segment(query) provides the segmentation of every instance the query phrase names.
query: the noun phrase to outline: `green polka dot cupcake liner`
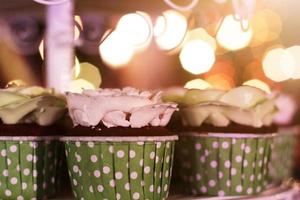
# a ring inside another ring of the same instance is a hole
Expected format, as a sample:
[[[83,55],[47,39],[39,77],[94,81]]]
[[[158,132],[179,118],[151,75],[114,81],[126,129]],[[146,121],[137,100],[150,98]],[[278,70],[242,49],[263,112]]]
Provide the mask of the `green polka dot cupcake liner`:
[[[263,191],[267,184],[268,170],[268,165],[271,153],[271,144],[275,135],[276,134],[239,134],[217,133],[208,133],[204,134],[194,133],[185,133],[184,136],[180,136],[179,142],[176,145],[176,168],[180,177],[185,189],[185,193],[195,195],[218,196],[239,196],[255,194]]]
[[[139,200],[145,199],[152,200],[163,200],[167,199],[171,179],[175,144],[175,140],[179,138],[176,136],[163,136],[159,137],[65,137],[61,139],[65,144],[65,148],[68,165],[68,170],[71,182],[74,197],[79,200],[95,200],[102,199],[113,200],[117,199],[132,200],[130,199]]]
[[[0,137],[0,199],[11,200],[24,200],[47,199],[47,198],[55,195],[57,190],[57,182],[59,174],[58,175],[59,159],[63,146],[59,141],[52,137],[4,137]]]
[[[298,132],[298,128],[296,127],[291,127],[287,128],[279,128],[278,133],[278,135],[274,138],[274,142],[272,145],[273,150],[272,151],[271,160],[269,164],[269,181],[272,182],[281,182],[290,179],[292,175],[292,171],[294,166],[293,157],[294,159],[294,152],[296,143],[296,139]]]

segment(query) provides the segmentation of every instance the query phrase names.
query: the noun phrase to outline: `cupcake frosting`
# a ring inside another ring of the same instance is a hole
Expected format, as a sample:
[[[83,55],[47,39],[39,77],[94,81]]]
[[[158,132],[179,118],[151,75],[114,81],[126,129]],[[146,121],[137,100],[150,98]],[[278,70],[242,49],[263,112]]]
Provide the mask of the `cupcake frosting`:
[[[196,127],[205,124],[209,124],[220,127],[224,127],[232,123],[255,127],[269,126],[272,123],[273,117],[276,112],[276,108],[274,100],[267,97],[266,93],[259,89],[249,86],[241,86],[228,91],[225,91],[214,89],[201,90],[195,89],[188,90],[178,103],[180,104],[181,108],[180,110],[182,119],[183,125]]]
[[[136,89],[127,87],[122,89],[108,89],[88,90],[84,90],[82,94],[68,93],[66,94],[69,112],[75,126],[78,125],[90,127],[94,127],[98,125],[102,122],[105,127],[125,127],[140,128],[146,126],[166,126],[170,119],[172,114],[177,108],[177,103],[163,103],[161,100],[161,92],[154,93],[147,91],[140,91]]]
[[[50,125],[54,123],[61,118],[65,111],[66,107],[65,102],[63,98],[56,95],[52,89],[47,89],[36,86],[31,87],[12,87],[0,90],[0,118],[3,124],[8,124],[31,123],[35,123],[42,126],[46,126]]]

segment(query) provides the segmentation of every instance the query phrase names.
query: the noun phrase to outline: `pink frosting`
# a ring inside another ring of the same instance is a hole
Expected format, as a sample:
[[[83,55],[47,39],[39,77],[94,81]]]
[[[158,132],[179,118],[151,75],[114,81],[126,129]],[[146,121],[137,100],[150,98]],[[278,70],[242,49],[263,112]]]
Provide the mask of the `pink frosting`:
[[[85,90],[82,94],[68,93],[66,95],[69,109],[69,113],[73,121],[74,125],[91,126],[96,126],[101,122],[107,127],[117,127],[115,126],[138,128],[150,125],[153,126],[166,126],[175,110],[177,110],[177,104],[173,103],[162,103],[161,98],[161,92],[153,93],[146,91],[140,91],[136,89],[127,87],[122,89],[109,89],[89,90]]]
[[[284,94],[279,94],[275,101],[278,109],[278,114],[275,116],[274,121],[277,124],[282,125],[286,125],[290,123],[291,123],[292,120],[297,109],[297,105],[295,101],[291,96]]]

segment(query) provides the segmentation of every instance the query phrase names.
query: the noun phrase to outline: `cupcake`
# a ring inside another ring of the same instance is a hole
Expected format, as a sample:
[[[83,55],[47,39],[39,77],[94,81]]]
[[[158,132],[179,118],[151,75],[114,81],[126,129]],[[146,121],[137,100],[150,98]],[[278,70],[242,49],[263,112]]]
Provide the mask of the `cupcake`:
[[[294,99],[290,95],[284,94],[278,94],[275,100],[276,105],[278,109],[278,113],[275,115],[274,122],[278,127],[278,134],[276,138],[275,136],[274,143],[274,147],[269,167],[270,175],[270,181],[279,183],[283,181],[291,178],[294,165],[294,160],[293,162],[295,148],[298,132],[299,127],[295,124],[294,119],[297,109],[297,105]]]
[[[66,110],[65,100],[55,94],[53,90],[34,86],[32,87],[12,87],[0,90],[0,185],[0,199],[16,199],[20,200],[25,199],[40,199],[55,195],[56,190],[58,160],[61,155],[60,150],[61,146],[56,136],[62,134],[62,130],[55,124],[64,114]]]
[[[72,185],[74,197],[77,199],[87,199],[91,200],[95,199],[153,199],[158,200],[167,198],[168,194],[171,176],[175,141],[178,137],[165,128],[177,106],[175,103],[163,103],[161,100],[161,93],[154,93],[147,91],[141,91],[131,88],[126,88],[122,89],[112,89],[84,90],[82,94],[66,93],[69,112],[74,124],[74,128],[70,129],[66,137],[60,138],[65,144],[69,173]]]
[[[242,86],[226,91],[211,89],[202,90],[194,89],[188,90],[182,98],[178,101],[180,114],[182,121],[182,127],[177,126],[176,130],[179,134],[179,141],[176,145],[176,163],[179,169],[176,173],[180,174],[183,187],[186,193],[196,195],[219,196],[238,196],[258,193],[262,191],[267,183],[266,179],[268,175],[268,163],[270,158],[271,146],[276,128],[271,126],[273,117],[276,112],[275,104],[273,100],[268,98],[266,94],[259,89],[248,86]]]

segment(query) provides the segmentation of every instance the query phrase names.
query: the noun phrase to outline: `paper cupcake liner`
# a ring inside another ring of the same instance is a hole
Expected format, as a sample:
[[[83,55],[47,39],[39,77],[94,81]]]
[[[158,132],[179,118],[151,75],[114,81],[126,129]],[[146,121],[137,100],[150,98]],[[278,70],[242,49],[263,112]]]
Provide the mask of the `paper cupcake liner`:
[[[270,159],[271,145],[274,135],[272,134],[266,134],[262,135],[258,134],[253,135],[243,134],[219,134],[210,133],[205,135],[192,133],[184,133],[176,145],[176,161],[179,171],[174,173],[180,174],[185,188],[185,192],[190,194],[197,195],[220,196],[239,196],[253,194],[261,192],[267,184],[268,168],[268,163]]]
[[[122,141],[109,138],[98,137],[88,142],[85,137],[79,138],[64,138],[66,153],[74,197],[77,199],[87,199],[91,200],[106,199],[112,200],[119,199],[126,199],[124,200],[137,199],[141,200],[144,199],[155,200],[166,199],[168,195],[171,176],[176,136],[166,137],[151,137],[142,139],[138,136],[134,142],[133,137],[123,137]]]
[[[61,142],[48,137],[46,138],[40,137],[35,140],[30,140],[26,137],[22,138],[18,137],[0,137],[0,174],[1,172],[0,181],[0,199],[10,199],[14,200],[31,199],[40,199],[52,196],[56,193],[57,176],[58,160],[59,155],[61,155]]]
[[[281,182],[288,179],[292,176],[292,172],[294,165],[294,153],[296,142],[296,137],[298,133],[298,129],[294,127],[289,127],[291,128],[280,128],[279,131],[278,135],[274,138],[273,148],[271,158],[271,160],[269,164],[269,178],[270,182]]]

